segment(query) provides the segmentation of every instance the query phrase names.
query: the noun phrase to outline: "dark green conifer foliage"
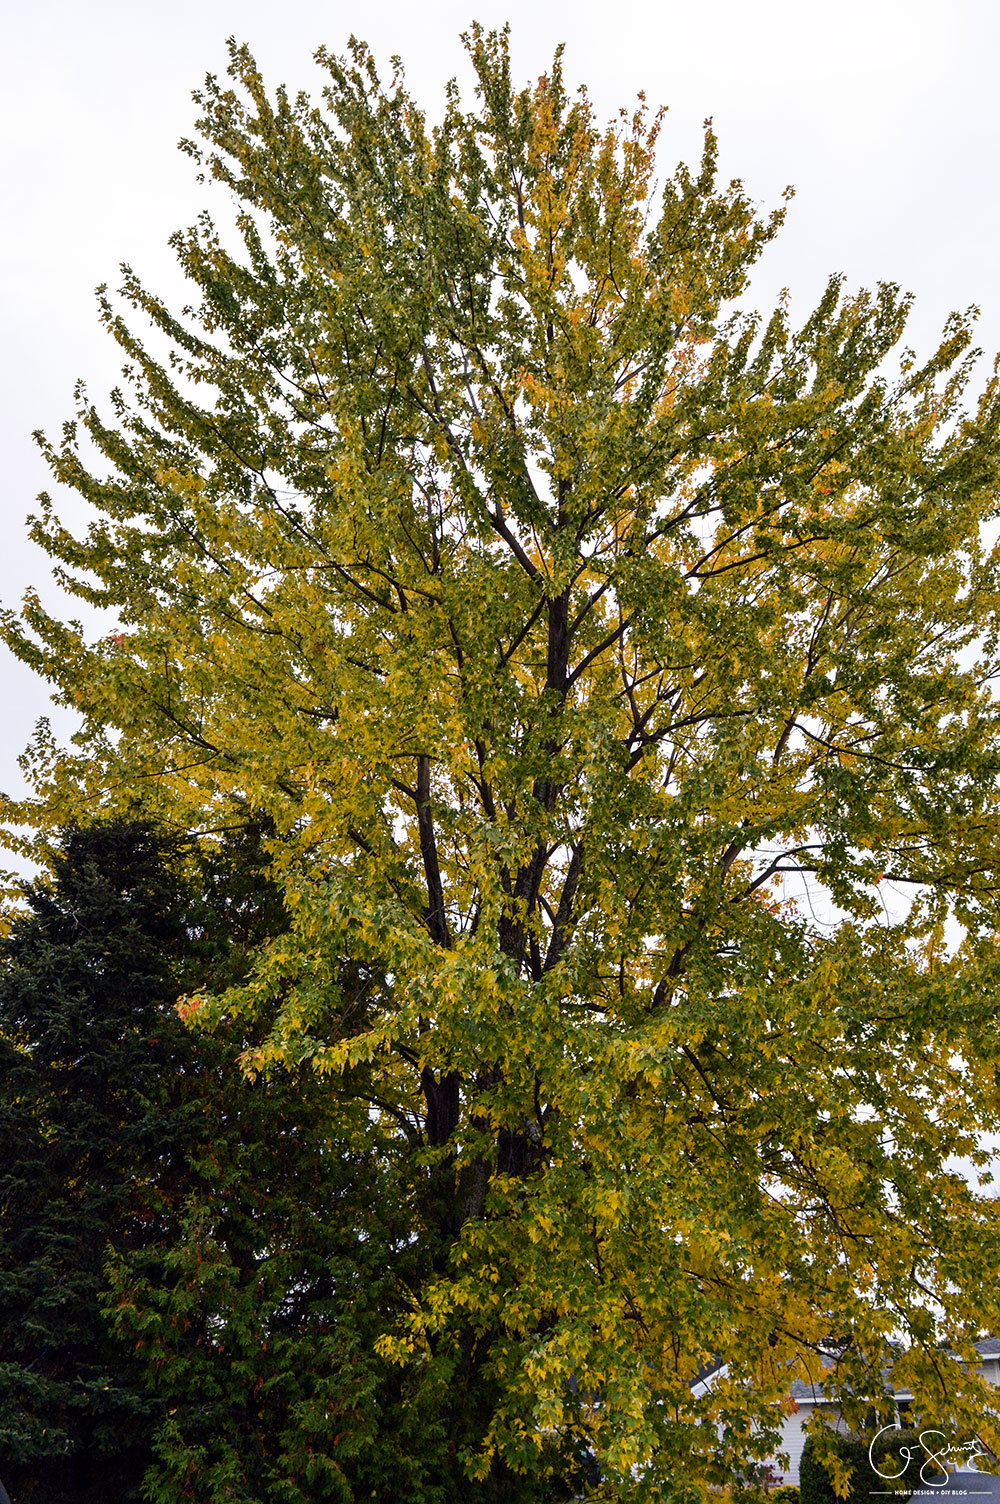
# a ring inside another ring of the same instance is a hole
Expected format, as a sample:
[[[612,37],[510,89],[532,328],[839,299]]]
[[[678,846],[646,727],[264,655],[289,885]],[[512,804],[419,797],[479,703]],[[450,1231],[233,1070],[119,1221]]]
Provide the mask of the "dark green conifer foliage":
[[[25,912],[15,917],[0,947],[0,1162],[0,1458],[8,1486],[19,1501],[132,1499],[146,1464],[151,1411],[136,1362],[112,1339],[100,1309],[108,1237],[125,1247],[141,1244],[154,1213],[148,1188],[154,1180],[162,1192],[183,1178],[184,1115],[172,1113],[171,1083],[190,1056],[190,1044],[170,1006],[177,994],[176,972],[185,944],[184,901],[151,831],[140,824],[120,822],[67,833],[55,861],[55,883],[30,888]]]
[[[390,1166],[371,1156],[355,1157],[331,1137],[329,1112],[305,1079],[298,1128],[292,1127],[290,1083],[278,1080],[248,1088],[242,1116],[220,1122],[219,1137],[199,1162],[178,1225],[113,1265],[111,1312],[119,1334],[144,1354],[149,1384],[161,1411],[147,1487],[153,1504],[279,1504],[347,1504],[356,1499],[441,1504],[464,1497],[447,1410],[461,1423],[467,1396],[451,1386],[451,1365],[432,1361],[407,1382],[375,1352],[376,1339],[422,1271],[423,1251],[409,1245]]]

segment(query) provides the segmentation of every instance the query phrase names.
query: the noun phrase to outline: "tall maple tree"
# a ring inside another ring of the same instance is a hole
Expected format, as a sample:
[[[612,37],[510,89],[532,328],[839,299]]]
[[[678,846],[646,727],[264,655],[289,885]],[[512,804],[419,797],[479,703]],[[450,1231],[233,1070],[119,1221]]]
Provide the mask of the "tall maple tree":
[[[783,212],[762,221],[740,183],[719,184],[710,128],[701,165],[653,184],[659,122],[642,107],[601,131],[585,95],[567,92],[560,57],[532,89],[513,88],[506,36],[470,32],[477,103],[451,88],[432,128],[397,77],[384,87],[362,45],[345,62],[322,51],[324,104],[267,92],[249,53],[233,47],[230,86],[208,79],[193,158],[236,199],[240,252],[205,219],[173,242],[197,302],[175,314],[126,268],[123,297],[154,329],[143,338],[102,295],[105,323],[127,353],[126,384],[104,417],[84,396],[60,443],[44,443],[55,475],[94,509],[86,538],[65,530],[48,498],[32,528],[70,591],[117,612],[120,630],[96,642],[28,597],[6,640],[83,716],[75,751],[35,744],[36,798],[9,812],[44,829],[89,802],[114,807],[139,792],[151,812],[186,829],[245,808],[274,824],[273,860],[292,918],[243,986],[190,1006],[274,1020],[247,1069],[306,1059],[331,1077],[364,1065],[372,1109],[411,1160],[437,1241],[432,1274],[380,1348],[404,1364],[450,1346],[491,1382],[496,1399],[463,1459],[472,1479],[543,1468],[561,1438],[612,1496],[663,1498],[683,1480],[717,1479],[771,1448],[788,1384],[832,1334],[842,1339],[829,1381],[848,1409],[883,1403],[880,1370],[899,1332],[911,1343],[897,1372],[942,1411],[984,1422],[977,1383],[939,1353],[998,1323],[996,1205],[953,1166],[1000,1124],[997,1026],[997,561],[982,528],[997,513],[999,387],[963,406],[974,358],[969,317],[953,316],[930,359],[898,355],[909,304],[894,285],[848,295],[836,277],[800,327],[783,304],[766,320],[736,305]],[[779,897],[788,878],[832,899],[824,926]],[[884,878],[911,900],[891,924],[878,886]],[[729,1366],[708,1390],[691,1382],[710,1356]],[[966,933],[954,955],[941,939],[949,915]]]

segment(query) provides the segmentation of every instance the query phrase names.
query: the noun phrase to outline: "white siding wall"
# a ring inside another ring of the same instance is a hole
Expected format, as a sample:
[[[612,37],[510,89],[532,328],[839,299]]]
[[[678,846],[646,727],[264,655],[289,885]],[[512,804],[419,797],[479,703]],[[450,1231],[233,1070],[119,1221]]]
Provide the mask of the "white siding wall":
[[[806,1437],[803,1427],[813,1411],[813,1406],[801,1405],[797,1412],[786,1418],[782,1430],[782,1445],[780,1450],[788,1452],[789,1462],[787,1469],[775,1469],[781,1472],[781,1483],[799,1485],[799,1467]]]
[[[835,1421],[833,1407],[800,1401],[798,1410],[784,1420],[782,1431],[782,1445],[780,1450],[787,1452],[789,1457],[789,1464],[786,1469],[774,1464],[775,1472],[780,1475],[781,1482],[798,1486],[799,1482],[799,1467],[807,1435],[804,1427],[818,1408],[827,1413],[828,1421],[834,1423],[837,1429],[843,1429],[838,1417]]]

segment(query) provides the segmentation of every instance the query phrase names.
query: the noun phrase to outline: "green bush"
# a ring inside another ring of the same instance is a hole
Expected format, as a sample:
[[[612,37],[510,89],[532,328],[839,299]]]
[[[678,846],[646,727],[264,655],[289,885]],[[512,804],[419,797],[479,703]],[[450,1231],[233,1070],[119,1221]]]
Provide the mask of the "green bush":
[[[918,1430],[902,1427],[881,1434],[873,1449],[874,1460],[883,1473],[902,1474],[889,1482],[884,1479],[872,1486],[883,1489],[892,1488],[907,1498],[916,1490],[924,1486],[920,1477],[920,1468],[926,1460],[926,1453],[920,1443]],[[866,1449],[870,1437],[865,1436]],[[905,1459],[909,1450],[909,1462]]]
[[[794,1485],[784,1484],[771,1491],[770,1496],[771,1504],[800,1504],[800,1488]]]
[[[901,1474],[890,1480],[880,1476],[872,1467],[868,1454],[872,1436],[839,1435],[835,1439],[835,1452],[852,1467],[845,1504],[872,1504],[872,1496],[892,1489],[899,1498],[906,1499],[922,1484],[918,1472],[926,1457],[915,1431],[898,1429],[883,1433],[874,1445],[872,1456],[883,1473]],[[815,1438],[809,1436],[806,1442],[800,1465],[799,1504],[840,1504],[829,1475],[818,1458]],[[906,1448],[911,1453],[907,1461]]]

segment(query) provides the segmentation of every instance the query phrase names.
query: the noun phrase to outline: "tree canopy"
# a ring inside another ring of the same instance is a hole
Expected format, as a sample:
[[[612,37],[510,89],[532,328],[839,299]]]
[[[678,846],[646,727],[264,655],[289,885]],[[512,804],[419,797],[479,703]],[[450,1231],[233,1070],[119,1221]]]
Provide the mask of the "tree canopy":
[[[239,986],[188,1000],[190,1017],[267,1020],[244,1065],[252,1073],[307,1061],[333,1088],[360,1069],[369,1110],[353,1130],[382,1134],[419,1189],[431,1266],[408,1308],[379,1335],[379,1350],[405,1367],[453,1351],[493,1396],[460,1458],[473,1480],[581,1466],[606,1496],[655,1499],[768,1454],[791,1376],[813,1373],[818,1346],[842,1338],[831,1381],[847,1409],[884,1404],[880,1373],[900,1333],[910,1346],[896,1369],[934,1406],[985,1424],[977,1382],[940,1354],[999,1324],[997,1205],[954,1161],[986,1165],[978,1136],[1000,1126],[997,1067],[997,558],[983,530],[997,512],[999,393],[994,376],[970,405],[971,316],[954,316],[927,360],[902,347],[909,301],[893,284],[849,294],[837,277],[800,325],[784,302],[766,319],[745,309],[749,276],[784,214],[761,218],[741,183],[720,184],[711,128],[700,165],[655,180],[659,119],[641,105],[601,130],[584,92],[569,93],[560,56],[532,88],[514,88],[505,33],[467,36],[477,89],[470,105],[453,85],[433,126],[397,77],[383,86],[363,45],[344,61],[321,51],[323,104],[267,91],[249,53],[233,46],[229,82],[207,80],[192,157],[235,201],[237,237],[205,218],[173,241],[195,301],[174,313],[126,267],[122,295],[149,335],[102,292],[102,315],[129,362],[106,414],[85,397],[59,443],[42,440],[55,476],[93,509],[86,536],[71,535],[46,497],[32,527],[68,590],[117,614],[118,628],[97,641],[29,596],[5,638],[83,718],[74,749],[34,744],[35,798],[8,811],[45,832],[83,807],[142,807],[183,830],[265,819],[290,921]],[[819,916],[788,896],[788,882],[829,898]],[[908,895],[904,915],[889,922],[881,882]],[[729,1364],[715,1386],[691,1386],[707,1359]],[[947,919],[964,927],[954,953],[943,944]]]

